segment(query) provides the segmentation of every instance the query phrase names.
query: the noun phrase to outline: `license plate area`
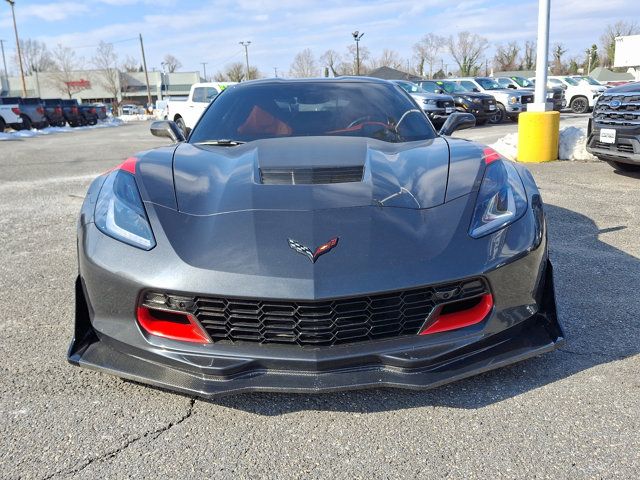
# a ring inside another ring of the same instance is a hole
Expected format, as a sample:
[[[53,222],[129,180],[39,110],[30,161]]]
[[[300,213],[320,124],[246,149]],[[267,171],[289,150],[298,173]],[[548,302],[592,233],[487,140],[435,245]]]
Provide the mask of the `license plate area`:
[[[616,142],[616,130],[614,129],[601,129],[599,135],[599,141],[602,143],[611,144],[615,144]]]

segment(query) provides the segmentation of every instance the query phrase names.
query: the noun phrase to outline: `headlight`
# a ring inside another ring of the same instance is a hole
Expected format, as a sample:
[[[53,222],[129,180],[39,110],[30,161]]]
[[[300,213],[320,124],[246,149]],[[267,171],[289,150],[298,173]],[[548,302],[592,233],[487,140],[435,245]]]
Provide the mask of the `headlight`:
[[[487,167],[479,191],[469,231],[470,237],[479,238],[503,228],[519,219],[525,213],[527,206],[526,193],[521,179],[515,168],[511,162],[500,158],[498,154],[491,149],[485,149],[485,162],[491,161]]]
[[[437,100],[425,99],[423,100],[423,104],[428,105],[437,105]]]
[[[514,104],[519,103],[519,97],[515,96],[509,96],[509,102],[510,104]]]
[[[467,102],[471,103],[475,103],[475,100],[471,97],[465,96],[461,96],[462,100],[463,99]]]
[[[96,203],[95,214],[95,223],[98,229],[105,234],[115,239],[141,249],[148,250],[152,249],[156,244],[141,197],[137,187],[134,175],[121,169],[110,172],[102,187]]]

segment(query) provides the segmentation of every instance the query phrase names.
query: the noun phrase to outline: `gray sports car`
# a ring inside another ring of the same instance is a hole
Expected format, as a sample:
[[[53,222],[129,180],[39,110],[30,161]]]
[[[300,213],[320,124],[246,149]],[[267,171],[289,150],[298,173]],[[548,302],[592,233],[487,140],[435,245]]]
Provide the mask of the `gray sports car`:
[[[505,159],[488,147],[448,136],[456,129],[474,126],[473,116],[455,112],[438,133],[413,99],[394,83],[364,78],[312,80],[263,80],[231,86],[213,101],[186,140],[173,122],[154,122],[151,133],[173,139],[172,145],[137,154],[92,182],[82,208],[78,228],[79,273],[76,284],[75,334],[68,353],[70,363],[166,388],[202,396],[249,391],[311,392],[370,387],[429,388],[556,349],[564,337],[557,318],[542,199],[531,174],[522,166]]]

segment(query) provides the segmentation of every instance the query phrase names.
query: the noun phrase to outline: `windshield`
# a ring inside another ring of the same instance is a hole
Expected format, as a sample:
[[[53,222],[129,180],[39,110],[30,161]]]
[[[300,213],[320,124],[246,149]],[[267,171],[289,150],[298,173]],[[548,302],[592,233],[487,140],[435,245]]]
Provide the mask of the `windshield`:
[[[574,79],[570,77],[564,77],[563,80],[568,84],[574,86],[578,86],[579,84],[579,82]]]
[[[228,88],[216,98],[205,112],[189,138],[189,143],[212,143],[224,145],[270,138],[310,136],[347,136],[368,137],[390,142],[404,142],[434,138],[436,134],[431,124],[410,98],[389,84],[366,82],[305,81],[301,82],[282,82],[247,84]]]
[[[425,89],[431,92],[436,93],[436,91],[443,91],[448,94],[459,93],[467,93],[471,90],[465,89],[462,85],[449,81],[430,81],[421,83],[421,86]]]
[[[590,85],[597,86],[601,86],[601,84],[590,76],[584,76],[580,79],[586,82]]]
[[[513,77],[509,77],[514,81],[521,87],[527,88],[528,87],[534,87],[534,83],[523,77],[515,76]]]
[[[418,85],[411,82],[399,81],[398,81],[394,83],[396,83],[402,88],[409,93],[427,93],[422,87]]]
[[[480,84],[481,87],[486,90],[496,90],[505,89],[494,80],[489,78],[477,78],[476,80],[478,84]]]

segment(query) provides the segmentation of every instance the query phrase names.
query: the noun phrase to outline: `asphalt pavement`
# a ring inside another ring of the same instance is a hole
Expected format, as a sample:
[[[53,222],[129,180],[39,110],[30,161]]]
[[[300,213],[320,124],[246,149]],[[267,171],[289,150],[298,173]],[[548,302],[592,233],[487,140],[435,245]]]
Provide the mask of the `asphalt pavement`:
[[[152,388],[68,365],[65,355],[72,334],[77,214],[90,179],[138,151],[167,143],[148,134],[148,122],[119,127],[0,142],[0,393],[0,478],[44,479],[147,478],[519,478],[637,478],[640,471],[640,295],[640,175],[623,175],[602,162],[557,162],[530,166],[546,201],[559,316],[569,340],[562,350],[423,393],[387,389],[317,395],[249,394],[205,401]],[[490,128],[515,130],[515,124],[464,131],[460,136],[497,135]]]

